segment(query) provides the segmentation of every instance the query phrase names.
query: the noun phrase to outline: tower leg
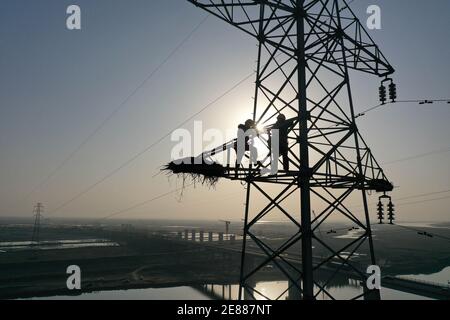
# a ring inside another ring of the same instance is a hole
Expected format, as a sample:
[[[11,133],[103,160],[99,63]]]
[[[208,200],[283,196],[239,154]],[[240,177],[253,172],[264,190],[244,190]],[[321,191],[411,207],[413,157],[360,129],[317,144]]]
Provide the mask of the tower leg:
[[[308,134],[308,118],[306,90],[306,66],[304,30],[304,0],[297,0],[297,45],[298,79],[298,101],[299,105],[298,118],[300,125],[300,141],[299,145],[300,149],[300,172],[299,181],[301,205],[302,246],[303,292],[305,301],[314,299],[313,271],[312,254],[311,208],[310,205],[310,176]]]
[[[238,299],[242,301],[242,291],[245,290],[245,274],[246,246],[248,231],[248,218],[249,210],[250,192],[250,188],[251,184],[247,182],[246,203],[244,220],[243,237],[242,247],[241,254],[240,277],[239,291],[239,295]],[[246,296],[244,292],[244,300],[247,300]]]
[[[298,280],[297,284],[293,283],[290,279],[288,283],[289,283],[288,298],[286,299],[291,300],[302,300],[302,296],[300,286],[301,288],[301,282],[299,281]]]

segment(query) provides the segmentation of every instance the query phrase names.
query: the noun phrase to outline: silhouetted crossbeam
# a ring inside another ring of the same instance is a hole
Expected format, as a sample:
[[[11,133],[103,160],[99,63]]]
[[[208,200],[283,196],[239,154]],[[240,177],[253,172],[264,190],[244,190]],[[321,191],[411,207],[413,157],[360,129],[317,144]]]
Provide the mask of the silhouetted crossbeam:
[[[166,165],[162,170],[177,175],[184,175],[194,181],[210,185],[214,185],[222,178],[233,180],[247,181],[250,176],[254,182],[261,182],[283,184],[291,184],[293,180],[301,179],[299,171],[291,171],[279,170],[276,175],[264,175],[260,172],[263,167],[260,162],[250,167],[244,167],[240,164],[227,164],[223,165],[213,160],[213,157],[224,152],[229,153],[235,151],[237,143],[237,138],[214,149],[207,151],[196,157],[189,157],[173,161]],[[353,188],[361,190],[366,190],[378,192],[388,192],[392,191],[394,187],[381,170],[369,150],[365,157],[367,160],[364,167],[368,175],[363,177],[363,184],[358,176],[334,174],[330,172],[316,172],[313,177],[312,187],[328,187],[338,189]],[[378,171],[378,175],[370,174]],[[357,163],[353,164],[356,170]],[[249,158],[246,152],[246,158]]]
[[[307,58],[316,60],[321,59],[326,62],[343,66],[364,72],[380,76],[384,76],[394,73],[395,71],[349,6],[345,4],[338,7],[334,0],[305,0],[304,12],[297,12],[295,1],[289,0],[186,0],[255,38],[259,38],[260,9],[263,4],[270,13],[262,20],[267,30],[264,41],[269,46],[275,47],[282,52],[295,56],[295,47],[279,45],[280,32],[290,24],[298,14],[304,15],[308,26],[314,26],[307,38],[305,50]],[[333,51],[340,36],[344,39],[343,46],[345,51],[346,63],[341,59],[337,59],[328,53]],[[342,22],[341,27],[329,22],[338,19]],[[294,38],[291,34],[287,39]],[[347,3],[341,0],[338,2]]]

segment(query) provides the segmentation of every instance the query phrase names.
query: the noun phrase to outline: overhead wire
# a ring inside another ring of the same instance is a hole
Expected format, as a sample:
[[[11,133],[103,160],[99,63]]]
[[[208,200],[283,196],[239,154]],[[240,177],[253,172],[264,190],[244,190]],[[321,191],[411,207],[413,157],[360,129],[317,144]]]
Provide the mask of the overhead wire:
[[[42,188],[74,157],[86,144],[90,141],[114,118],[116,114],[124,108],[131,99],[133,97],[141,90],[148,81],[152,79],[163,66],[167,64],[172,57],[177,53],[208,19],[209,15],[207,15],[181,40],[157,66],[127,95],[117,107],[102,120],[86,138],[81,141],[79,145],[74,149],[39,183],[24,197],[25,200]]]
[[[414,99],[410,100],[400,100],[392,101],[384,103],[381,103],[371,107],[361,112],[355,116],[355,119],[365,116],[368,113],[378,109],[400,103],[418,103],[423,105],[424,104],[432,104],[436,102],[445,102],[449,104],[450,104],[450,99]]]
[[[152,198],[135,204],[123,209],[113,212],[113,213],[103,217],[97,220],[100,221],[105,220],[122,214],[144,206],[150,203],[168,196],[184,190],[189,187],[193,185],[193,183],[180,187],[176,189],[156,196]]]
[[[399,159],[387,162],[381,163],[384,165],[389,165],[407,161],[418,159],[431,156],[433,155],[440,154],[448,153],[450,152],[450,148],[444,148],[446,149],[441,149],[428,152],[415,155],[404,158]]]
[[[71,198],[67,200],[57,207],[55,209],[51,210],[49,214],[53,214],[81,197],[126,167],[156,146],[172,134],[173,131],[181,127],[212,106],[224,97],[230,93],[254,75],[254,71],[243,78],[216,98],[204,106],[198,111],[193,114],[179,124],[175,126],[165,134],[142,150],[135,154],[127,160],[91,185],[81,191]]]
[[[404,229],[416,232],[417,233],[422,233],[426,232],[426,234],[430,235],[434,238],[437,238],[445,240],[450,241],[450,237],[442,236],[444,235],[437,234],[434,232],[429,232],[419,229],[407,226],[396,224],[395,225],[397,226]]]

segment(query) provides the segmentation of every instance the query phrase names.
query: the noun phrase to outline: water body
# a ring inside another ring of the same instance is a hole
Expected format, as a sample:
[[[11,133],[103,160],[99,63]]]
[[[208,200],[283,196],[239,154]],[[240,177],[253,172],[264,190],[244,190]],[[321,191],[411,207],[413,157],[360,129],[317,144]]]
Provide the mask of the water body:
[[[71,240],[49,241],[42,241],[38,243],[34,243],[30,241],[3,242],[0,242],[0,253],[4,253],[10,251],[42,250],[68,249],[79,248],[92,247],[119,246],[119,244],[105,239],[84,239],[82,240]]]
[[[190,287],[183,286],[183,287],[139,289],[124,290],[102,291],[82,294],[78,296],[60,296],[33,298],[28,300],[212,300],[212,296]],[[284,300],[288,298],[287,293],[282,293],[287,287],[287,281],[269,281],[267,282],[260,282],[256,284],[256,289],[268,298]],[[235,285],[208,285],[208,288],[213,291],[216,296],[223,297],[227,300],[237,300],[239,287],[236,283]],[[389,289],[383,288],[381,292],[383,300],[430,300],[430,299],[416,295]],[[349,296],[355,296],[362,293],[362,289],[355,286],[349,286],[330,288],[328,290],[337,300],[344,300]],[[318,300],[331,300],[324,293],[318,297]],[[257,296],[258,300],[266,300],[261,296]]]
[[[423,222],[401,222],[403,223],[399,223],[399,225],[410,227],[423,228],[428,228],[445,229],[449,230],[450,229],[450,225],[443,223]]]
[[[58,296],[38,298],[34,298],[30,300],[210,300],[216,297],[226,300],[237,300],[238,296],[239,288],[238,284],[224,285],[208,284],[203,286],[209,293],[203,292],[197,288],[185,286],[166,288],[154,288],[122,290],[102,291],[82,294],[78,296]],[[261,281],[256,283],[255,289],[265,296],[257,296],[257,300],[264,300],[267,298],[284,300],[288,298],[288,294],[286,290],[288,287],[288,281]],[[335,299],[342,300],[357,296],[363,292],[361,287],[355,280],[347,279],[330,285],[327,290]],[[398,277],[406,277],[424,281],[447,285],[450,278],[450,266],[436,273],[427,275],[403,275]],[[381,288],[381,295],[383,300],[432,300],[430,298],[386,288]],[[326,294],[321,294],[316,298],[319,300],[331,300]]]
[[[404,278],[411,278],[426,282],[443,285],[448,286],[450,287],[450,266],[445,268],[439,272],[432,274],[427,274],[429,275],[424,274],[406,275],[399,276],[399,277]]]
[[[280,300],[284,300],[288,299],[288,294],[286,290],[288,287],[288,281],[265,281],[256,283],[255,290],[262,295],[255,294],[256,300],[266,300],[266,298],[273,300],[277,299]],[[363,289],[354,283],[346,285],[341,285],[327,288],[327,290],[334,299],[341,300],[346,300],[350,297],[355,297],[363,293]],[[381,295],[383,300],[431,300],[431,299],[417,295],[390,289],[382,288]],[[217,285],[208,285],[207,288],[213,291],[215,295],[229,299],[235,300],[238,299],[238,294],[239,286],[235,284],[233,285],[227,285],[223,286]],[[327,294],[323,293],[317,297],[317,300],[332,300]]]
[[[62,296],[42,298],[35,299],[59,300],[128,300],[132,299],[141,300],[205,300],[212,299],[212,296],[202,292],[197,289],[183,286],[185,287],[161,288],[155,288],[124,290],[103,291],[83,294],[79,296]],[[337,283],[333,284],[327,288],[328,292],[338,299],[344,300],[358,295],[362,293],[362,289],[357,283],[347,279],[342,279]],[[272,299],[279,298],[282,300],[287,298],[287,293],[285,292],[288,287],[288,281],[262,281],[256,283],[256,289],[264,295]],[[446,285],[450,280],[450,266],[436,273],[427,275],[421,274],[402,275],[398,277],[414,278],[414,279]],[[391,289],[382,288],[381,293],[383,300],[429,300],[428,298]],[[208,285],[209,289],[213,291],[214,295],[220,297],[227,299],[237,299],[239,286],[235,284],[224,286],[216,285]],[[353,239],[361,234],[361,230],[352,230],[346,229],[338,232],[335,238],[346,238]],[[94,242],[85,242],[80,241],[76,243],[60,243],[61,249],[65,246],[82,245],[90,245]],[[17,243],[0,243],[0,255],[2,250],[10,250],[12,246],[17,246]],[[415,227],[431,227],[436,228],[437,226],[433,224],[409,224]],[[196,229],[188,225],[184,226],[170,226],[171,228]],[[322,294],[317,298],[325,300],[330,299],[326,294]],[[218,233],[214,232],[213,237],[213,241],[218,241]],[[208,236],[206,232],[203,239],[206,243]],[[441,229],[448,228],[447,225],[442,225]],[[187,239],[191,239],[192,235],[190,232]],[[199,241],[198,232],[195,241]],[[178,231],[171,231],[176,235]],[[104,245],[100,242],[97,242],[98,245]],[[261,295],[259,299],[265,299]],[[226,240],[227,235],[223,236]]]
[[[197,288],[185,286],[166,288],[154,288],[122,290],[102,291],[82,294],[78,296],[58,296],[38,298],[33,298],[30,300],[211,300],[218,297],[225,300],[238,300],[239,284],[226,285],[208,284],[203,286],[203,292]],[[261,281],[256,283],[255,289],[263,295],[256,296],[257,300],[273,299],[286,300],[288,297],[288,281]],[[346,281],[332,284],[326,289],[336,300],[345,300],[363,293],[363,289],[355,280],[347,279]],[[381,288],[381,296],[383,300],[433,300],[429,298],[396,290],[385,288]],[[416,279],[445,285],[450,277],[450,266],[437,273],[426,275],[404,275],[398,277],[407,277]],[[317,297],[318,300],[332,300],[324,292]]]
[[[82,294],[78,296],[60,296],[37,298],[27,299],[30,300],[212,300],[208,296],[193,288],[189,287],[173,287],[171,288],[156,288],[140,289],[122,290],[104,291]]]

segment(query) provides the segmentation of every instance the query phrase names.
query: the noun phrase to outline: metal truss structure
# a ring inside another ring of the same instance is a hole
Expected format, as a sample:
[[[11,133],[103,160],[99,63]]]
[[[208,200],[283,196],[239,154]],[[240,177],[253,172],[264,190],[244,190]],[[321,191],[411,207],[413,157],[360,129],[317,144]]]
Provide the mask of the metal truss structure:
[[[275,175],[261,175],[261,169],[270,167],[270,151],[257,165],[250,163],[235,167],[226,167],[222,177],[243,182],[247,185],[240,285],[240,296],[251,299],[266,298],[263,292],[258,291],[252,279],[268,265],[275,267],[289,279],[289,292],[296,291],[300,299],[336,298],[327,288],[337,274],[345,273],[362,284],[362,290],[350,299],[380,299],[379,291],[366,289],[366,266],[376,265],[367,198],[368,191],[388,192],[394,189],[360,134],[355,119],[355,111],[350,82],[350,69],[379,77],[386,77],[395,71],[366,31],[345,0],[187,0],[254,38],[258,43],[254,114],[254,121],[260,126],[271,126],[280,113],[296,120],[289,132],[289,171],[281,170]],[[265,238],[252,230],[259,222],[276,215],[282,216],[292,224],[293,235],[275,247],[268,244]],[[361,232],[343,245],[337,246],[332,237],[319,236],[320,227],[325,228],[328,221],[338,217],[343,219]],[[247,255],[249,246],[258,249],[264,258],[251,262]],[[326,280],[318,280],[317,274],[327,269],[334,265]],[[231,149],[233,142],[203,155],[213,156],[223,149]],[[358,261],[359,251],[367,253],[367,264]],[[362,212],[351,211],[356,200],[361,204]],[[268,149],[268,139],[262,133],[259,138]]]
[[[34,224],[32,237],[31,242],[32,240],[32,245],[36,245],[39,244],[40,238],[40,230],[41,220],[43,209],[44,208],[42,204],[43,203],[37,203],[34,208],[33,213],[35,217],[35,221]]]

